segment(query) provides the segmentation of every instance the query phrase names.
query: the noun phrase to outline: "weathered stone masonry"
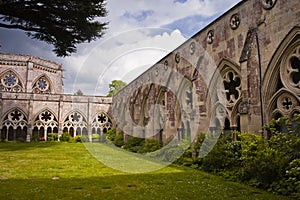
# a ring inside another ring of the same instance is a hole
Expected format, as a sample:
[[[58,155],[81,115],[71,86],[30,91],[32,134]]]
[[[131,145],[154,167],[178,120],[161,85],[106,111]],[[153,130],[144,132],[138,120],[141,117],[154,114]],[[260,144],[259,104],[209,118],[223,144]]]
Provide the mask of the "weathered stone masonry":
[[[60,65],[31,56],[25,55],[0,54],[0,130],[2,138],[10,140],[20,139],[25,140],[35,134],[45,138],[49,132],[56,132],[60,135],[64,132],[70,132],[73,136],[87,134],[91,137],[92,133],[102,134],[115,125],[121,132],[124,127],[133,135],[139,136],[143,134],[166,142],[175,138],[180,139],[204,132],[216,130],[221,127],[224,134],[231,134],[232,130],[238,130],[245,132],[259,133],[263,125],[273,118],[284,116],[292,116],[300,111],[300,5],[298,1],[292,0],[244,0],[235,6],[154,65],[120,91],[113,99],[106,97],[78,96],[63,94],[62,69]],[[151,121],[156,125],[140,134],[138,128],[148,125]],[[197,124],[197,131],[193,130],[193,124]],[[153,105],[161,105],[152,111]],[[134,122],[135,126],[129,126],[130,121]],[[153,113],[157,114],[153,120]],[[111,118],[115,109],[114,118]],[[156,133],[151,133],[154,128]],[[177,88],[176,92],[171,90]]]
[[[110,112],[111,98],[107,97],[93,96],[76,96],[63,94],[62,67],[58,64],[35,57],[27,55],[5,54],[0,54],[0,121],[0,130],[2,139],[11,140],[29,140],[35,135],[46,140],[48,133],[58,133],[59,136],[64,132],[69,132],[72,136],[81,135],[89,135],[90,140],[93,133],[100,134],[104,133],[113,126]]]
[[[151,117],[150,110],[151,105],[158,104],[164,106],[167,120],[153,137],[160,138],[165,141],[176,137],[180,139],[189,134],[190,120],[182,120],[181,115],[191,116],[192,112],[180,110],[180,105],[190,105],[199,112],[198,119],[200,126],[197,133],[222,127],[225,133],[234,130],[245,132],[259,133],[263,125],[273,118],[277,118],[281,116],[292,116],[296,113],[300,113],[300,7],[299,1],[291,0],[244,0],[203,29],[132,82],[114,97],[112,106],[118,106],[121,111],[127,106],[131,116],[137,125],[146,126]],[[188,81],[177,80],[179,90],[176,95],[166,87],[171,74],[165,75],[166,68],[170,68],[186,77]],[[117,120],[116,125],[120,127],[126,126],[126,120]],[[149,79],[162,84],[145,84]],[[129,95],[131,100],[126,105]]]

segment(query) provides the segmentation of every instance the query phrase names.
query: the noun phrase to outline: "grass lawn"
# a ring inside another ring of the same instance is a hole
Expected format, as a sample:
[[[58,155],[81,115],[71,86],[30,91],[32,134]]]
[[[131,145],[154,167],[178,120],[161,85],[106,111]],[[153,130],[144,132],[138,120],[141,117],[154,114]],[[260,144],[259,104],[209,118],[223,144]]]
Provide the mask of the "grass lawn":
[[[13,142],[11,143],[0,143],[0,199],[99,199],[103,200],[112,199],[153,199],[157,200],[166,199],[186,199],[190,200],[195,199],[259,199],[264,199],[280,200],[289,198],[275,195],[238,183],[228,182],[219,177],[188,168],[172,165],[154,172],[132,174],[119,171],[110,168],[101,163],[89,153],[83,144],[79,143],[17,143]],[[104,148],[102,154],[109,154],[109,148]]]

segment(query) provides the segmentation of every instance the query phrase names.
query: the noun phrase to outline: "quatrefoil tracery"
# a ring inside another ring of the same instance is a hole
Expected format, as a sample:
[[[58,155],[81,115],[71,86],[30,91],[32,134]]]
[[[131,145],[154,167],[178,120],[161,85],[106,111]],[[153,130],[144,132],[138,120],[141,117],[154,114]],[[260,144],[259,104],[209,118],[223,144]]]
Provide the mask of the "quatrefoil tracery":
[[[223,81],[224,85],[225,93],[228,105],[228,106],[232,106],[239,98],[241,93],[240,91],[241,87],[241,80],[239,76],[233,71],[228,71],[223,77]]]
[[[209,30],[207,34],[207,42],[208,44],[212,44],[214,39],[214,31],[213,30]]]
[[[231,17],[230,22],[230,26],[232,30],[234,30],[238,28],[240,24],[240,19],[238,14],[235,14]]]
[[[272,9],[275,5],[277,1],[278,0],[262,0],[262,2],[263,8],[267,10]]]
[[[300,95],[300,43],[296,48],[292,49],[292,53],[282,60],[284,60],[280,67],[280,72],[281,80],[283,84],[285,87],[299,95]]]

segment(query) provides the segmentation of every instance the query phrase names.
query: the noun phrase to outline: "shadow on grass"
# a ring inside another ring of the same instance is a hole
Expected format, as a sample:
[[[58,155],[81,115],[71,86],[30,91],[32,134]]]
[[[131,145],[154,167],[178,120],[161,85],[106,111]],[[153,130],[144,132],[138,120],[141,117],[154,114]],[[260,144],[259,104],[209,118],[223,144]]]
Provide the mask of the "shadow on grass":
[[[0,180],[0,189],[1,187],[0,199],[106,199],[145,199],[149,200],[154,199],[195,199],[199,200],[204,199],[272,199],[288,199],[290,198],[275,195],[237,183],[229,182],[225,181],[218,177],[213,176],[193,170],[189,170],[185,172],[170,173],[164,172],[158,172],[150,174],[131,174],[95,177],[89,177],[61,178],[57,177],[41,178],[30,177],[27,179],[12,179]]]
[[[38,148],[46,148],[61,144],[58,142],[24,142],[10,141],[8,142],[0,142],[0,151],[15,151],[27,149]]]

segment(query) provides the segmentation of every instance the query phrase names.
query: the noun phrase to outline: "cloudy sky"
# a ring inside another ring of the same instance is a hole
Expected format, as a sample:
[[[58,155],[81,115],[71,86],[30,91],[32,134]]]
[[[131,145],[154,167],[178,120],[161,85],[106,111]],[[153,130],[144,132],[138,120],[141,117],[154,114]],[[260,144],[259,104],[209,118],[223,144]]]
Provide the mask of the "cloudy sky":
[[[64,93],[73,93],[79,89],[85,94],[94,95],[106,95],[108,91],[108,84],[115,79],[120,79],[128,83],[133,79],[200,30],[240,1],[240,0],[153,0],[108,0],[106,7],[109,12],[107,17],[102,20],[110,22],[108,28],[104,37],[96,41],[86,44],[79,45],[77,52],[68,57],[62,58],[58,58],[52,51],[52,46],[36,40],[29,39],[24,32],[16,30],[9,30],[0,28],[0,51],[7,53],[30,54],[36,56],[62,64],[64,69]]]

